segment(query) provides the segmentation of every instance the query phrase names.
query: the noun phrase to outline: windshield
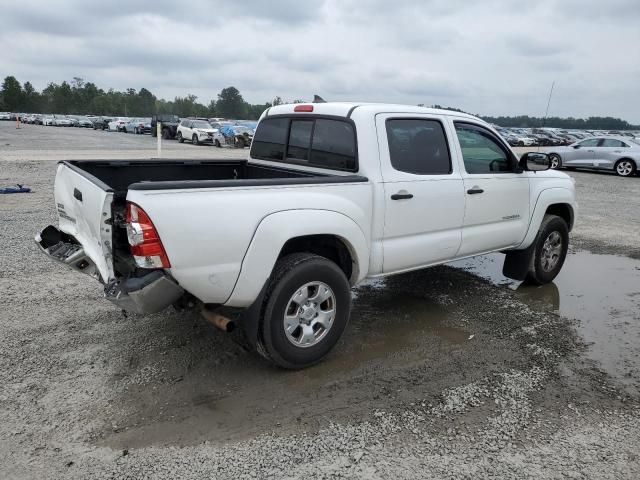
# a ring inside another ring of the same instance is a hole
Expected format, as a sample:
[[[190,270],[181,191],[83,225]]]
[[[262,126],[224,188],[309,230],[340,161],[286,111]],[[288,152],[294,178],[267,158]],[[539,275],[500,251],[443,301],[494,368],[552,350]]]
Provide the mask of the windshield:
[[[212,128],[210,124],[208,122],[204,121],[200,121],[196,120],[197,121],[193,121],[193,128],[210,129]]]

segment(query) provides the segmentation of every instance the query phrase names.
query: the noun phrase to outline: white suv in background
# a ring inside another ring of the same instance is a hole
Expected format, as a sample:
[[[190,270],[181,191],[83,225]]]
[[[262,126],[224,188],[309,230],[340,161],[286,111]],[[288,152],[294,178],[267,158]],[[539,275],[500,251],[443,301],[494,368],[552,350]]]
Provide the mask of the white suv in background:
[[[183,119],[178,126],[176,136],[179,142],[190,141],[195,145],[206,143],[214,144],[218,146],[224,143],[224,137],[220,134],[219,130],[212,127],[206,120],[192,119]]]
[[[120,132],[125,131],[125,126],[131,119],[127,117],[117,117],[108,123],[108,130],[111,131],[115,131]]]

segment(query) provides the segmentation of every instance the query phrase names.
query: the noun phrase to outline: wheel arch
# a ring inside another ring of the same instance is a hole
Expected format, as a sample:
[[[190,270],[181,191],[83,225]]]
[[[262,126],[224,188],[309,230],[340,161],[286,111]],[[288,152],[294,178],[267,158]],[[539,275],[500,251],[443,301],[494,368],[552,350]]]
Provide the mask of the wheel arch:
[[[568,203],[555,203],[549,205],[546,209],[545,214],[551,214],[556,215],[562,218],[567,223],[569,231],[571,231],[573,227],[575,214],[572,206]]]
[[[253,302],[269,278],[278,259],[287,254],[301,252],[315,253],[336,262],[346,275],[352,285],[366,276],[368,272],[369,250],[367,238],[356,222],[349,217],[339,212],[327,210],[298,209],[276,212],[262,219],[256,230],[243,259],[238,277],[233,290],[225,305],[237,307],[248,306]]]
[[[523,241],[515,250],[525,249],[533,243],[543,219],[546,214],[553,214],[559,216],[567,221],[570,232],[574,227],[577,206],[575,200],[573,192],[567,188],[553,187],[541,191],[538,196],[531,214],[531,218],[527,232]]]

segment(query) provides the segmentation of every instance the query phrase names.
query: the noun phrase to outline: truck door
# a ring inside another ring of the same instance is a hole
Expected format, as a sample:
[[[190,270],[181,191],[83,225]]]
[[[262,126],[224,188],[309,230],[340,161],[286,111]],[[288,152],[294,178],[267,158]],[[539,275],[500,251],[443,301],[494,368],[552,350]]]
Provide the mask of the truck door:
[[[383,272],[387,273],[407,270],[439,262],[454,257],[461,243],[461,230],[464,214],[464,197],[463,182],[457,163],[452,161],[450,140],[444,118],[426,115],[378,114],[376,118],[385,207],[385,220],[383,236]]]
[[[479,124],[456,120],[453,124],[458,142],[455,149],[459,152],[466,202],[461,246],[457,256],[467,256],[514,246],[522,242],[528,229],[530,204],[529,179],[526,173],[519,171],[517,164],[518,160],[508,147],[489,129]]]

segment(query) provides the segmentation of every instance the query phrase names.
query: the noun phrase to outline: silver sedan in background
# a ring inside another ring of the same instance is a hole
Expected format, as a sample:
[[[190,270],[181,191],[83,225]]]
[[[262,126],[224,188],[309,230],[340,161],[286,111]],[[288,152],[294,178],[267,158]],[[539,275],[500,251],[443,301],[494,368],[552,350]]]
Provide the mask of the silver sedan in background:
[[[608,136],[606,137],[591,137],[574,143],[566,147],[552,147],[548,152],[552,168],[582,168],[614,171],[620,176],[626,177],[637,173],[640,165],[640,140],[617,136]]]

